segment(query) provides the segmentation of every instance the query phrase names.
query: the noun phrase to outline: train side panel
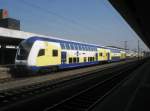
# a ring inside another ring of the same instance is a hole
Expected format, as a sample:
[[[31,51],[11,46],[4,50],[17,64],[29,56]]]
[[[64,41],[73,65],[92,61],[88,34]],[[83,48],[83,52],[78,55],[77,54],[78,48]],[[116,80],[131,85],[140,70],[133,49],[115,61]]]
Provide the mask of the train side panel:
[[[100,48],[97,49],[98,51],[97,50],[98,54],[98,61],[109,61],[111,59],[110,50],[108,49]]]
[[[45,48],[44,49],[40,49],[38,54],[36,58],[36,66],[48,66],[57,65],[61,64],[61,49],[59,44],[57,43],[51,42],[47,42],[43,41],[45,46]]]
[[[121,59],[121,54],[119,50],[117,49],[110,49],[111,51],[111,60],[112,62],[116,61],[120,61]]]

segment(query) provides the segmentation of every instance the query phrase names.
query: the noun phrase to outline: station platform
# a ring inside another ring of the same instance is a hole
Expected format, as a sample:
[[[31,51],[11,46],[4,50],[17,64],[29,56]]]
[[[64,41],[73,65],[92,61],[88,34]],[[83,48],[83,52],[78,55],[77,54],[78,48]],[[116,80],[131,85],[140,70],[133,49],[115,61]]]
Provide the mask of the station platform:
[[[0,65],[0,80],[3,79],[7,79],[12,77],[10,73],[9,74],[10,68],[11,66],[12,68],[13,64],[8,64],[10,65]]]
[[[95,109],[91,110],[94,111],[129,111],[149,111],[150,109],[150,104],[149,106],[150,100],[150,67],[149,69],[150,63],[150,58],[148,61],[135,71],[133,72],[132,77],[127,80],[121,87],[113,92],[108,96],[100,103],[96,105]]]

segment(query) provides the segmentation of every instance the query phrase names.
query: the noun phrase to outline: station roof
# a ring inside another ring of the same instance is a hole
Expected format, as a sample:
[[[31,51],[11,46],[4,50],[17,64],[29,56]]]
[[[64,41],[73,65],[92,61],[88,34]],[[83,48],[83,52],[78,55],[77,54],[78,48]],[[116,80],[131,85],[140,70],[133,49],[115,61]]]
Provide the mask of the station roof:
[[[127,22],[140,37],[149,48],[150,48],[150,20],[149,11],[150,9],[149,2],[148,0],[144,1],[138,0],[109,0],[110,2]]]
[[[33,33],[27,32],[16,30],[4,28],[0,27],[0,44],[3,45],[18,45],[19,44],[21,40],[26,39],[32,36],[41,36],[46,37],[46,36]]]
[[[98,44],[99,45],[87,43],[75,41],[71,40],[63,39],[51,36],[47,36],[33,33],[27,32],[16,30],[4,28],[0,27],[0,44],[9,45],[15,45],[17,46],[21,41],[30,37],[37,37],[45,39],[43,38],[47,39],[45,38],[52,39],[60,41],[73,42],[74,42],[82,44],[86,44],[90,45],[101,46]],[[104,47],[106,46],[102,46],[100,47]]]

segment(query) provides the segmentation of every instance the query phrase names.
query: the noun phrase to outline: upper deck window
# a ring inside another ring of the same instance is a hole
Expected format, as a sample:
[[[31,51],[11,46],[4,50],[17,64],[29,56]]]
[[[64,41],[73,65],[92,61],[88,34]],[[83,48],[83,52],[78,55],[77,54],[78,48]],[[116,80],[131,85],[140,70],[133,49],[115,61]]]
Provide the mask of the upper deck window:
[[[84,46],[84,50],[86,51],[86,46]]]
[[[66,45],[66,49],[68,49],[69,51],[70,47],[70,46],[67,42]]]
[[[60,44],[62,49],[66,49],[65,44],[66,43],[62,43]]]
[[[84,50],[84,46],[82,44],[81,46],[81,50]]]
[[[79,46],[79,50],[82,50],[82,48],[80,44]]]
[[[74,45],[72,44],[70,44],[71,49],[74,50]]]
[[[77,44],[74,44],[75,50],[78,50],[78,48]]]

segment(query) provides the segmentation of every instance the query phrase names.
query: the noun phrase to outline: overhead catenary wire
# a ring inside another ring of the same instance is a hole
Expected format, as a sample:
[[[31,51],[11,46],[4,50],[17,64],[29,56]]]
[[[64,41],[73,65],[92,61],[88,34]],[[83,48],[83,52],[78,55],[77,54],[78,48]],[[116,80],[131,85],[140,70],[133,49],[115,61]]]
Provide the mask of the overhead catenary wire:
[[[51,14],[44,14],[45,17],[43,17],[44,21],[47,21],[47,23],[45,22],[42,23],[41,21],[40,23],[38,22],[38,24],[34,24],[34,25],[38,25],[39,27],[39,24],[44,25],[46,27],[52,26],[51,25],[51,24],[55,25],[60,24],[64,25],[64,22],[60,21],[60,18],[59,20],[57,19],[53,19],[55,20],[51,22],[52,21],[48,19],[51,18],[50,15]],[[70,36],[70,33],[72,37],[73,36],[78,36],[76,34],[72,34],[67,31],[69,31],[70,30],[75,32],[82,31],[82,33],[85,31],[83,30],[79,29],[81,28],[75,27],[71,27],[67,26],[70,27],[68,29],[64,28],[66,31],[59,30],[59,33],[63,36],[68,35],[68,32]],[[34,10],[34,9],[37,10],[37,8],[40,9],[37,7],[38,8],[32,7],[32,6],[25,3],[19,0],[20,1],[16,3],[20,5],[15,5],[18,7],[13,7],[18,10],[19,9],[24,11],[25,14],[28,10],[29,11],[28,9],[27,11],[28,8],[25,9],[25,8],[20,7],[23,5],[30,7],[29,9]],[[34,20],[32,17],[32,16],[36,16],[35,15],[34,11],[30,11],[31,12],[26,14],[28,14],[28,17],[24,17],[20,16],[19,18],[22,20],[27,22],[30,21],[30,22]],[[42,13],[38,13],[38,17],[40,16],[44,16],[40,14]],[[51,35],[50,31],[49,33],[46,33],[46,35],[50,35],[49,34]],[[83,34],[88,35],[87,34],[87,32],[85,30],[86,33]],[[40,11],[44,12],[43,11],[43,10],[39,10]],[[36,22],[37,22],[37,21],[33,21]],[[65,24],[68,25],[70,24]],[[55,27],[58,28],[60,27]],[[50,25],[49,23],[50,22]]]
[[[40,6],[34,3],[28,2],[30,1],[22,0],[21,1],[19,0],[20,2],[21,3],[26,4],[26,5],[31,7],[32,8],[40,9],[42,11],[47,14],[54,15],[52,16],[58,17],[56,18],[67,22],[71,24],[75,25],[79,27],[80,25],[80,28],[85,29],[89,31],[95,31],[96,33],[96,30],[84,24],[82,24],[77,21],[70,18],[68,18],[64,16],[50,10]]]

